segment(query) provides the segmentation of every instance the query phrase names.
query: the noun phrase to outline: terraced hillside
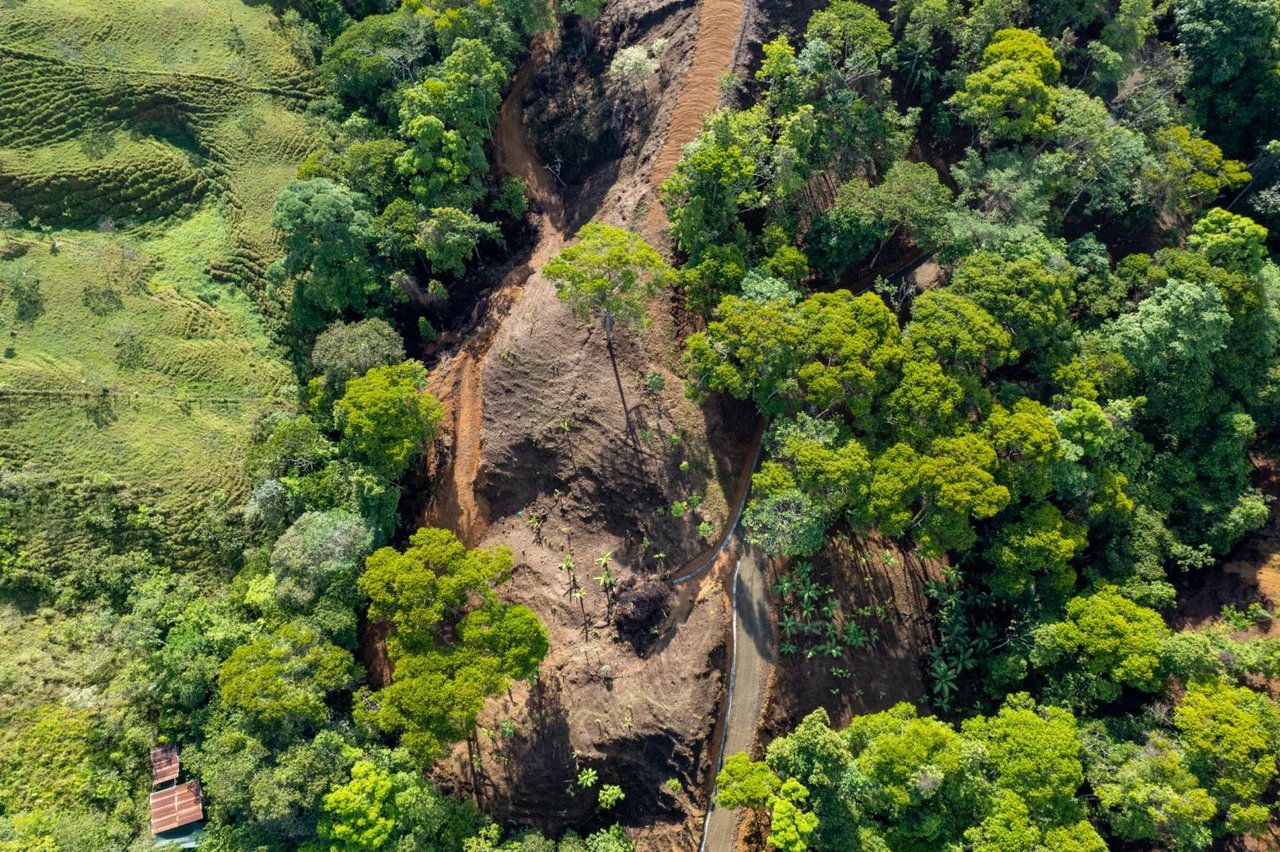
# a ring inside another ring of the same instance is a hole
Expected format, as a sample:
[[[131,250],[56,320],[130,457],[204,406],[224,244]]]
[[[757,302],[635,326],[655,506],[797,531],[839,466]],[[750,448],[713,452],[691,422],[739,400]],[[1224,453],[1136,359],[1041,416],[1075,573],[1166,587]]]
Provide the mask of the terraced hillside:
[[[264,287],[264,269],[279,254],[269,217],[274,198],[312,146],[304,111],[312,91],[306,53],[268,8],[227,0],[115,0],[90,5],[57,0],[20,0],[0,5],[0,198],[16,207],[19,223],[0,243],[0,317],[7,337],[0,375],[0,465],[25,498],[47,502],[40,529],[25,529],[30,559],[53,568],[94,537],[84,515],[108,494],[126,510],[158,512],[175,559],[194,558],[202,512],[212,503],[241,496],[240,465],[250,426],[290,376],[267,334],[276,310]]]

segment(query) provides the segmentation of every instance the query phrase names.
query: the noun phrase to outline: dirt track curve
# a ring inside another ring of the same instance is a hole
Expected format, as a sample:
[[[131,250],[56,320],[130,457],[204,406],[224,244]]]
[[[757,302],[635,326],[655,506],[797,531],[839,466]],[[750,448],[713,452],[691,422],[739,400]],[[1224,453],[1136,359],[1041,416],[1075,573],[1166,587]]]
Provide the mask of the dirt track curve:
[[[467,546],[479,545],[487,529],[488,509],[477,485],[482,463],[484,362],[498,329],[520,298],[527,283],[565,243],[563,206],[551,176],[532,146],[522,122],[522,102],[537,71],[553,51],[552,43],[536,43],[501,106],[493,140],[495,161],[500,172],[521,176],[538,212],[538,240],[530,256],[506,275],[484,306],[484,321],[472,332],[465,344],[432,372],[428,388],[443,402],[445,431],[452,436],[452,451],[441,472],[440,485],[425,509],[421,525],[452,529]]]

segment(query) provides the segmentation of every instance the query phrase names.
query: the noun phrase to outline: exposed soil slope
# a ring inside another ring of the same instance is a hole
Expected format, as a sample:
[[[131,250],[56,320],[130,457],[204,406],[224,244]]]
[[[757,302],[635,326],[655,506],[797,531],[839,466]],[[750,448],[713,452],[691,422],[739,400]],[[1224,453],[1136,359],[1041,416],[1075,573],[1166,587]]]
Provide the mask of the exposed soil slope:
[[[549,631],[551,649],[534,686],[520,684],[482,713],[480,733],[439,767],[443,783],[471,794],[496,818],[554,831],[616,821],[631,828],[640,849],[687,850],[698,846],[723,710],[730,614],[725,588],[710,573],[689,592],[676,620],[666,618],[675,605],[667,577],[715,542],[700,543],[699,523],[723,531],[737,512],[744,467],[753,464],[757,420],[747,407],[728,404],[700,407],[687,400],[672,368],[676,351],[666,313],[654,305],[654,330],[615,334],[621,399],[600,329],[575,322],[538,270],[563,245],[565,224],[595,218],[627,226],[628,206],[609,192],[580,197],[573,210],[561,210],[555,177],[542,166],[524,131],[543,108],[526,91],[539,70],[533,61],[521,70],[503,107],[494,141],[498,166],[526,179],[540,216],[538,240],[529,257],[504,277],[463,342],[433,370],[433,389],[446,403],[445,425],[432,467],[436,491],[421,521],[454,528],[469,545],[510,547],[518,567],[504,595],[535,610]],[[731,64],[738,28],[716,23],[698,35],[727,33],[717,70],[707,73],[713,97],[702,105],[687,100],[669,129],[674,159],[719,97],[713,79]],[[627,43],[650,41],[688,8],[640,3],[631,19],[613,21]],[[621,784],[627,799],[605,816],[596,807],[596,789],[582,789],[572,782],[587,765],[599,772],[600,784]],[[617,186],[635,186],[648,162],[633,150],[615,168]],[[629,4],[617,4],[610,14],[625,15]],[[690,505],[685,511],[671,511],[679,500]],[[762,682],[768,668],[751,668]],[[637,438],[628,438],[628,417]]]
[[[485,321],[468,338],[465,345],[433,370],[430,389],[444,402],[446,427],[452,446],[438,478],[439,484],[422,517],[422,525],[450,528],[469,546],[483,539],[489,508],[475,486],[482,467],[481,445],[483,434],[483,364],[498,328],[521,296],[529,277],[542,267],[563,245],[564,210],[550,175],[537,156],[525,132],[521,107],[537,69],[550,53],[550,45],[537,45],[513,82],[512,88],[501,106],[494,141],[494,155],[499,171],[521,177],[537,211],[537,243],[526,261],[509,271],[485,305]]]
[[[666,223],[662,207],[656,200],[660,185],[674,172],[684,146],[695,139],[701,127],[704,116],[716,109],[721,99],[720,76],[733,68],[739,49],[745,10],[743,0],[702,0],[692,64],[686,73],[669,119],[663,144],[651,166],[649,181],[653,194],[646,225],[651,234],[660,231]]]

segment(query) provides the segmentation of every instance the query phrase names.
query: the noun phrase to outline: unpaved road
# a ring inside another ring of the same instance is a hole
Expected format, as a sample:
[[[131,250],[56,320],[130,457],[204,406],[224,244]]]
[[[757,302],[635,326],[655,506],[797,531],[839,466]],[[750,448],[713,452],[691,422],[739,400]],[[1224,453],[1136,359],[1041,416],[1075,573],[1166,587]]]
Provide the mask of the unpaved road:
[[[742,0],[702,0],[692,62],[681,83],[681,87],[669,120],[666,137],[651,169],[649,181],[653,199],[648,212],[647,229],[652,234],[666,226],[665,214],[657,198],[658,188],[673,172],[685,145],[695,139],[702,126],[703,117],[717,108],[721,99],[720,76],[733,67],[745,11]]]
[[[483,408],[483,370],[486,356],[499,327],[523,294],[526,283],[564,246],[563,207],[553,181],[530,142],[522,120],[522,102],[537,71],[553,52],[553,45],[545,42],[535,45],[500,108],[493,141],[495,161],[501,172],[522,177],[538,212],[538,241],[528,259],[511,270],[488,299],[484,319],[459,350],[430,373],[429,390],[444,403],[444,427],[452,438],[452,451],[440,476],[440,485],[425,509],[420,526],[451,528],[466,546],[478,546],[486,531],[488,508],[477,484],[482,468]]]

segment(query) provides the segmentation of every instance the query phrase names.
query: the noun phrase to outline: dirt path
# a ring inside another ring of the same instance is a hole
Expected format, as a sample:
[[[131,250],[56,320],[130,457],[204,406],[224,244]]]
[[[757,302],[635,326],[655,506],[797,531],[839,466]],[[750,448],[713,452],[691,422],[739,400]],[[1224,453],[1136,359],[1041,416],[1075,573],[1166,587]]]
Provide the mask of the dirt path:
[[[500,172],[521,177],[538,212],[538,240],[528,259],[511,270],[485,302],[483,322],[473,330],[463,346],[432,372],[428,388],[444,403],[444,427],[453,447],[440,472],[440,483],[424,511],[420,525],[452,529],[467,546],[477,546],[484,537],[488,523],[488,508],[476,484],[482,473],[483,407],[483,374],[485,360],[496,333],[522,295],[527,283],[563,245],[563,206],[550,173],[541,162],[526,133],[523,121],[523,100],[538,69],[554,51],[552,43],[536,43],[501,106],[493,140],[495,161]]]
[[[685,75],[668,123],[667,135],[651,169],[649,181],[653,200],[650,206],[646,225],[651,237],[667,225],[664,212],[658,200],[658,188],[673,172],[685,145],[695,139],[701,127],[704,116],[717,108],[721,98],[719,77],[733,66],[739,43],[745,11],[743,0],[702,0],[692,63]]]

